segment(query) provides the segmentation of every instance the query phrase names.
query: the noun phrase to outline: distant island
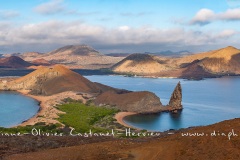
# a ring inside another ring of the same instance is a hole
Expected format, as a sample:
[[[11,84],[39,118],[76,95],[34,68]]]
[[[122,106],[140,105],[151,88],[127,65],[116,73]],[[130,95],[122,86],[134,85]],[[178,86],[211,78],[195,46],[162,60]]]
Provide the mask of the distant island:
[[[21,54],[19,53],[3,55],[0,59],[0,68],[8,68],[17,69],[21,68],[30,69],[36,69],[40,66],[51,66],[57,64],[61,64],[72,69],[91,69],[91,70],[104,68],[114,73],[132,76],[159,77],[172,77],[190,79],[198,79],[240,75],[240,50],[231,46],[216,50],[195,54],[191,54],[188,51],[174,52],[167,51],[163,53],[162,52],[156,53],[152,53],[119,54],[108,54],[106,55],[102,54],[88,45],[68,45],[50,52],[48,53],[30,52]],[[175,55],[179,53],[179,57]]]
[[[217,50],[196,54],[180,57],[174,58],[154,56],[149,54],[133,54],[127,57],[113,66],[112,69],[113,71],[118,73],[135,75],[151,77],[171,77],[193,79],[211,78],[216,77],[234,75],[240,75],[240,50],[230,46],[225,48]]]

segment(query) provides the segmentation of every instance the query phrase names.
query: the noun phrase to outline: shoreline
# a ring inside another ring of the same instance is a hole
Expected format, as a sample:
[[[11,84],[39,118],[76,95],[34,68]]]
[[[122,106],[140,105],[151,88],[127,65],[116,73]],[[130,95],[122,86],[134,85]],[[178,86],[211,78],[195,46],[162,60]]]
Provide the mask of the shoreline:
[[[140,128],[136,128],[125,123],[123,120],[126,116],[134,115],[138,114],[135,112],[119,112],[113,117],[116,119],[118,123],[126,127],[131,128],[138,129]]]
[[[19,124],[14,127],[16,127],[20,126],[33,125],[39,122],[38,117],[42,115],[40,114],[43,114],[43,110],[47,107],[43,104],[46,103],[43,98],[39,97],[40,96],[35,96],[28,93],[30,91],[24,90],[17,90],[17,92],[25,96],[32,98],[38,102],[39,106],[38,112],[35,115]]]
[[[59,116],[59,114],[63,114],[64,112],[57,110],[54,106],[58,104],[61,104],[63,99],[66,98],[70,97],[74,99],[82,99],[80,100],[84,101],[86,100],[80,95],[78,95],[74,92],[69,91],[56,94],[49,96],[33,95],[29,94],[29,91],[27,90],[17,90],[17,92],[25,96],[35,99],[39,104],[39,109],[37,113],[35,115],[19,124],[18,124],[14,127],[22,126],[33,125],[40,122],[44,122],[46,125],[49,124],[61,124],[57,119]]]
[[[15,127],[22,126],[33,125],[40,122],[45,122],[46,124],[50,124],[50,123],[54,124],[58,123],[62,124],[60,122],[55,119],[58,118],[58,113],[64,113],[60,111],[55,108],[54,109],[54,105],[59,104],[61,100],[67,97],[75,97],[75,99],[79,98],[83,99],[83,97],[75,94],[74,92],[65,92],[57,94],[51,96],[47,96],[33,95],[29,94],[29,90],[18,90],[15,92],[17,92],[25,96],[32,98],[38,102],[39,104],[39,108],[36,114],[31,117],[28,119],[14,126]],[[135,127],[126,124],[123,119],[127,116],[134,115],[138,114],[135,112],[118,112],[114,117],[117,121],[120,124],[127,128],[140,129]],[[51,110],[51,114],[49,113]]]

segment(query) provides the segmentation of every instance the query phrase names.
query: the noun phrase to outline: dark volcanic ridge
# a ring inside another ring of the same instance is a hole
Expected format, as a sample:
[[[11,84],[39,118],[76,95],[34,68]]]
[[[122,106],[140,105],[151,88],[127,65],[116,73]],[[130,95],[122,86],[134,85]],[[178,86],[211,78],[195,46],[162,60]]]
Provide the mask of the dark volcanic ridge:
[[[23,60],[22,58],[15,56],[9,56],[11,57],[1,58],[0,61],[0,68],[25,68],[33,65],[35,65],[31,63]]]

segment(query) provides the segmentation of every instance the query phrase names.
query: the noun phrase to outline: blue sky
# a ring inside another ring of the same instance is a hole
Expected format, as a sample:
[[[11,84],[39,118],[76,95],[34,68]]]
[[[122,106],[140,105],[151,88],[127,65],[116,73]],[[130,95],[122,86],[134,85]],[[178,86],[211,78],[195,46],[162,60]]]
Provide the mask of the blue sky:
[[[150,0],[53,0],[25,0],[21,1],[17,0],[0,0],[0,53],[23,52],[34,51],[47,52],[62,46],[72,44],[87,44],[104,53],[119,52],[154,52],[166,50],[178,51],[183,50],[198,52],[225,47],[231,45],[240,48],[239,38],[240,12],[240,0],[218,0],[214,1],[204,0]]]

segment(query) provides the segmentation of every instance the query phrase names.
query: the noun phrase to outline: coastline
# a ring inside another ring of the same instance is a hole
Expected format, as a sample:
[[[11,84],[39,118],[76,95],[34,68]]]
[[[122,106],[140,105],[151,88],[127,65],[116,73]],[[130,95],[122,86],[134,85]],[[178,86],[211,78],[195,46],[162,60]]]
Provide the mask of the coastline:
[[[37,113],[35,115],[19,124],[14,127],[22,126],[33,125],[40,122],[44,122],[47,124],[54,124],[58,123],[61,124],[60,122],[56,120],[58,118],[58,114],[64,113],[55,108],[54,106],[61,103],[63,98],[70,97],[76,99],[81,99],[84,101],[85,101],[83,97],[82,96],[70,91],[57,94],[51,96],[47,96],[33,95],[29,94],[29,90],[18,90],[15,92],[17,92],[25,96],[35,99],[39,104],[39,109]],[[137,114],[138,113],[132,112],[118,112],[114,117],[117,121],[117,122],[125,127],[130,128],[138,129],[140,128],[136,128],[127,124],[123,121],[124,117]]]
[[[134,127],[127,124],[123,121],[124,117],[132,115],[136,115],[138,113],[134,112],[118,112],[114,117],[117,121],[118,123],[124,126],[129,128],[133,128],[138,129]]]
[[[37,102],[38,100],[39,105],[39,109],[37,113],[32,117],[28,119],[17,125],[15,126],[22,126],[33,125],[39,122],[41,122],[41,120],[42,119],[38,118],[44,116],[44,112],[47,108],[46,103],[47,99],[41,96],[35,96],[28,93],[30,91],[26,90],[17,90],[17,92],[18,92],[25,96],[35,99]]]
[[[17,90],[20,94],[24,94],[23,95],[34,99],[38,101],[39,103],[39,111],[32,117],[25,121],[24,121],[20,124],[16,125],[16,127],[18,126],[22,126],[33,125],[40,122],[43,122],[47,124],[55,124],[57,123],[62,124],[57,120],[56,120],[59,116],[57,115],[64,113],[64,112],[57,110],[54,106],[58,104],[61,104],[63,99],[69,97],[73,98],[74,99],[82,99],[80,100],[84,101],[86,100],[80,95],[78,95],[74,92],[70,91],[64,92],[49,96],[47,96],[33,95],[29,94],[29,90]]]

